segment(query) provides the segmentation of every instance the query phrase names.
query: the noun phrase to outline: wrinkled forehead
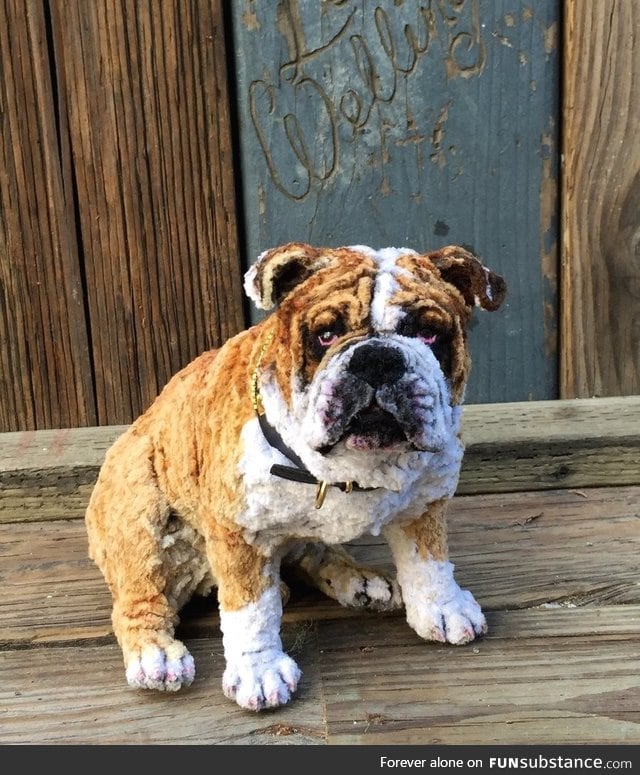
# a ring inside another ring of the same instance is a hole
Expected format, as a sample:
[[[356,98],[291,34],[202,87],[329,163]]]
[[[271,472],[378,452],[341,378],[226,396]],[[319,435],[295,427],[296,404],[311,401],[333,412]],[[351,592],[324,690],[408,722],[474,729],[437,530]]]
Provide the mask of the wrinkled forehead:
[[[398,277],[410,275],[407,269],[398,265],[398,260],[405,256],[417,256],[416,251],[408,248],[401,248],[389,247],[376,250],[366,245],[351,246],[352,250],[365,254],[373,260],[377,269],[370,310],[372,327],[380,333],[394,331],[406,311],[391,302],[394,295],[399,289]]]

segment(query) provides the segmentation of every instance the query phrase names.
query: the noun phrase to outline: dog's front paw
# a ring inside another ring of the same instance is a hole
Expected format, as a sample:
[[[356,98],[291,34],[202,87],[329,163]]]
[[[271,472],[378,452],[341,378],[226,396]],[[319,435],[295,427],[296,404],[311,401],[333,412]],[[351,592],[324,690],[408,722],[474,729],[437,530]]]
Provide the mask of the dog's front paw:
[[[411,627],[422,637],[428,640],[459,645],[466,644],[487,632],[487,623],[479,605],[469,591],[458,588],[455,595],[446,601],[425,601],[422,605],[407,612],[407,619]]]
[[[222,682],[224,694],[229,698],[235,700],[239,706],[249,710],[257,711],[267,708],[277,707],[287,703],[296,689],[302,673],[293,660],[281,651],[270,650],[246,653],[233,660],[228,659]]]
[[[128,684],[135,688],[145,688],[163,691],[176,691],[183,687],[191,684],[195,676],[195,667],[193,658],[184,645],[179,641],[174,641],[163,647],[153,644],[146,645],[142,649],[128,655],[126,666],[126,676]]]

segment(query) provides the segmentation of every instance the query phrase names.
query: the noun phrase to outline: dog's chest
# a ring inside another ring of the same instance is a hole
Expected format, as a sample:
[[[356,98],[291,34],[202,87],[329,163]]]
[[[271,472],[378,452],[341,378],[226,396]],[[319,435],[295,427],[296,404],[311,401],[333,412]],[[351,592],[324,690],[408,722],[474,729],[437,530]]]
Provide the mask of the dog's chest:
[[[328,543],[342,543],[366,534],[378,535],[383,527],[399,515],[408,518],[420,516],[431,502],[452,496],[456,489],[463,452],[462,443],[457,438],[441,453],[411,453],[399,458],[396,464],[379,473],[381,486],[346,492],[329,485],[322,508],[316,508],[317,486],[281,478],[270,473],[272,464],[290,464],[283,455],[267,443],[256,422],[252,420],[243,430],[244,452],[240,465],[244,493],[244,506],[236,516],[237,521],[247,532],[249,540],[266,547],[275,547],[288,538],[316,539]],[[365,470],[362,474],[373,475]]]

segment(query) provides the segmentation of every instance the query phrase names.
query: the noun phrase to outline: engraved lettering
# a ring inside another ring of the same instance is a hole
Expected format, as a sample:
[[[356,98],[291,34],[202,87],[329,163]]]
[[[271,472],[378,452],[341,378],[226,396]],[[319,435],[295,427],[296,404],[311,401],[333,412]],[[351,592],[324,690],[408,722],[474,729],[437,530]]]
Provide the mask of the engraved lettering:
[[[318,5],[322,24],[312,23],[313,11],[298,0],[281,0],[277,7],[277,29],[287,45],[287,60],[274,68],[266,67],[263,75],[249,84],[249,114],[271,179],[277,190],[293,201],[299,201],[325,186],[339,170],[339,159],[352,143],[365,142],[371,163],[382,166],[381,194],[391,192],[385,167],[390,161],[390,140],[396,148],[420,144],[436,130],[430,126],[417,127],[416,118],[421,106],[410,104],[411,79],[429,67],[441,67],[447,79],[476,77],[485,66],[485,49],[479,17],[479,0],[429,0],[419,3],[378,2],[372,9],[355,0],[326,0]],[[443,150],[434,143],[439,165],[444,164]]]

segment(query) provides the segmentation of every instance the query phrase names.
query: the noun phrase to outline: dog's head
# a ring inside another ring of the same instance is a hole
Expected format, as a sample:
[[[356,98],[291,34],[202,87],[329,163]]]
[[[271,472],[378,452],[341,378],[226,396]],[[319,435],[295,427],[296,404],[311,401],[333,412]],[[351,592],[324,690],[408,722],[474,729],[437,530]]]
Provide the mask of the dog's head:
[[[320,248],[295,242],[263,253],[246,274],[245,291],[260,309],[277,308],[269,325],[274,341],[262,352],[260,388],[266,405],[291,442],[327,457],[337,450],[358,452],[399,450],[439,451],[447,441],[450,412],[462,401],[470,364],[465,333],[474,307],[495,310],[502,304],[506,289],[505,281],[462,247],[450,246],[423,255],[408,249],[389,248],[377,251],[368,247]]]

